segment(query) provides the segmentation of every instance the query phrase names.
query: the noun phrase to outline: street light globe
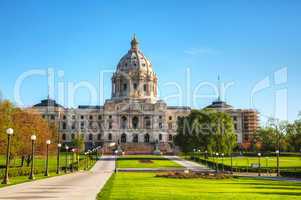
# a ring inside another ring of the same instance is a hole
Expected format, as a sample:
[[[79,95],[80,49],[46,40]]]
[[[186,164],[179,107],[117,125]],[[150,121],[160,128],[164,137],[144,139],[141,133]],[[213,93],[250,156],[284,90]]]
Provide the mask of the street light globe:
[[[58,143],[57,146],[58,147],[60,148],[62,146],[61,143]]]
[[[66,145],[65,148],[67,150],[70,148]]]
[[[46,140],[46,144],[49,145],[51,144],[51,140]]]
[[[259,158],[261,155],[261,153],[258,153]]]
[[[207,154],[208,152],[206,149],[205,153]]]
[[[224,156],[224,153],[222,153],[221,156]]]
[[[73,152],[75,152],[75,149],[70,150]]]
[[[34,141],[36,140],[36,135],[32,134],[34,135],[31,135],[31,140]]]
[[[7,135],[12,135],[14,131],[12,128],[8,128],[6,131]]]
[[[218,154],[220,153],[216,153],[216,156],[220,155]]]
[[[276,150],[276,154],[279,154],[279,150]]]

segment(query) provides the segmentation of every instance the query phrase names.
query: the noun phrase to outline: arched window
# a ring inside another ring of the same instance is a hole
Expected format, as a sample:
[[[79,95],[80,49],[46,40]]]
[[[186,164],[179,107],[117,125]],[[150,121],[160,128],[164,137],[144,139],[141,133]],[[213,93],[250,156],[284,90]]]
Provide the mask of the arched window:
[[[123,84],[123,90],[126,91],[127,89],[127,84],[125,84],[127,83]]]
[[[173,137],[170,133],[168,137],[169,141],[172,141],[173,139]]]
[[[100,140],[101,140],[102,135],[100,133],[97,135],[97,139]]]
[[[71,139],[74,140],[75,138],[75,134],[72,133],[71,135]]]
[[[62,129],[64,129],[64,131],[67,127],[66,122],[63,122],[62,125]]]
[[[172,123],[168,123],[168,128],[171,129],[172,129]]]
[[[93,141],[93,136],[90,132],[89,137],[90,142],[92,139]]]
[[[151,128],[151,121],[149,116],[145,116],[147,117],[144,117],[144,128],[147,129]]]
[[[133,86],[134,90],[138,89],[137,88],[137,83],[134,83]]]
[[[137,129],[138,128],[139,120],[137,116],[134,116],[132,120],[132,127],[133,129]]]
[[[110,132],[108,135],[108,140],[112,140],[112,134]]]
[[[138,143],[138,134],[135,134],[133,137],[133,141],[134,143]]]
[[[159,141],[162,141],[162,134],[159,134]]]
[[[163,126],[162,122],[159,122],[159,128],[162,129],[163,127]]]
[[[66,134],[62,134],[62,140],[66,140]]]
[[[126,143],[127,137],[125,133],[124,132],[121,136],[121,143]]]
[[[150,139],[150,138],[149,134],[145,134],[144,137],[144,141],[145,143],[149,143]]]
[[[126,116],[122,116],[121,121],[121,127],[122,129],[126,129],[127,127],[127,117]]]

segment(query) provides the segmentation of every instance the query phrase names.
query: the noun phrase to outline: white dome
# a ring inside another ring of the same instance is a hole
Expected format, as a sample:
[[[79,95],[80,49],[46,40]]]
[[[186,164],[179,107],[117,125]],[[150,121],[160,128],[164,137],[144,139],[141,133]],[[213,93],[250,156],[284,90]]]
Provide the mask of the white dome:
[[[135,36],[134,36],[131,42],[131,48],[127,53],[127,54],[122,57],[119,62],[117,66],[117,72],[120,71],[125,72],[138,70],[141,71],[152,72],[152,66],[150,62],[143,54],[139,49],[139,44]]]

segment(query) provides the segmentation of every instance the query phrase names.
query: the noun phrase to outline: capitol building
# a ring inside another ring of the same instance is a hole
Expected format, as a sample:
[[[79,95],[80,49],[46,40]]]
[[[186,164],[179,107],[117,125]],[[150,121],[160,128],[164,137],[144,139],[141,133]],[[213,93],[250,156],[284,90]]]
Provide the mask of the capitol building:
[[[54,100],[48,98],[33,106],[44,118],[51,122],[56,123],[60,133],[60,142],[69,144],[78,135],[84,139],[85,143],[85,148],[89,149],[96,146],[102,146],[105,152],[110,153],[112,150],[112,144],[116,144],[128,153],[151,153],[158,149],[164,153],[172,153],[175,148],[173,144],[173,138],[176,134],[178,117],[188,116],[191,111],[191,107],[169,106],[157,97],[158,77],[154,71],[151,63],[140,50],[138,39],[134,36],[131,42],[131,46],[127,53],[122,57],[117,65],[116,71],[112,75],[112,85],[111,98],[105,101],[104,106],[79,106],[75,109],[71,108],[66,108],[60,105]],[[250,134],[255,131],[258,125],[258,121],[257,112],[252,110],[245,111],[240,109],[235,109],[220,100],[207,107],[228,112],[233,116],[235,129],[237,134],[238,143],[242,144],[248,140]],[[246,124],[248,129],[245,128]]]
[[[140,50],[138,39],[134,36],[131,42],[131,48],[120,60],[115,71],[112,76],[112,86],[111,99],[106,100],[103,106],[79,106],[77,109],[65,108],[57,103],[53,100],[48,98],[33,106],[47,120],[57,123],[60,133],[60,140],[64,143],[69,143],[79,134],[84,137],[86,149],[96,146],[102,146],[106,148],[113,143],[120,144],[123,150],[133,152],[137,151],[147,153],[154,151],[156,143],[162,152],[169,152],[173,151],[173,138],[176,133],[177,125],[177,118],[189,115],[190,111],[190,107],[167,106],[166,102],[162,101],[157,98],[158,78],[154,71],[151,63]]]

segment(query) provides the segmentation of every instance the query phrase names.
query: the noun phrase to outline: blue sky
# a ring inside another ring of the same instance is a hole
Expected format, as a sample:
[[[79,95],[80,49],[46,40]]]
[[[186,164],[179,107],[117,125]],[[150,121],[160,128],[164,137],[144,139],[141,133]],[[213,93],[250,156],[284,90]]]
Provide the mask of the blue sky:
[[[126,0],[112,1],[85,1],[69,0],[59,1],[0,0],[0,89],[2,96],[17,103],[14,89],[19,76],[33,69],[44,70],[51,67],[55,73],[55,92],[53,96],[62,104],[72,106],[80,104],[103,104],[103,99],[110,98],[110,78],[119,60],[129,49],[130,39],[135,32],[140,42],[142,51],[150,59],[159,78],[159,85],[160,96],[167,101],[169,105],[190,105],[194,107],[202,107],[208,105],[215,97],[198,99],[195,104],[186,97],[191,95],[199,83],[209,82],[216,85],[218,73],[223,83],[234,82],[224,95],[227,102],[237,108],[257,108],[262,114],[262,118],[280,112],[279,116],[285,119],[285,108],[287,104],[287,115],[289,120],[295,119],[301,107],[301,87],[299,82],[301,71],[301,13],[301,1],[293,0],[250,1],[244,0],[230,1],[199,1],[156,0],[150,1]],[[31,106],[47,96],[47,77],[35,75],[22,82],[21,92],[22,106]],[[72,104],[66,103],[68,96],[67,91],[64,98],[59,98],[58,83],[79,83],[86,80],[96,88],[99,97],[97,102],[90,102],[89,93],[83,88],[77,91],[76,98]],[[270,84],[254,95],[254,103],[250,102],[252,91],[261,80],[268,80]],[[175,83],[182,88],[181,100],[169,97],[178,91],[174,85],[168,83]],[[202,87],[198,94],[213,94],[209,88]],[[104,85],[100,84],[99,74],[105,71]],[[276,81],[275,72],[280,70],[282,82]],[[189,86],[187,89],[187,68],[190,72]],[[284,97],[287,90],[287,103]],[[278,102],[277,93],[281,96]],[[282,77],[287,73],[287,79]],[[59,75],[63,70],[64,76]]]

